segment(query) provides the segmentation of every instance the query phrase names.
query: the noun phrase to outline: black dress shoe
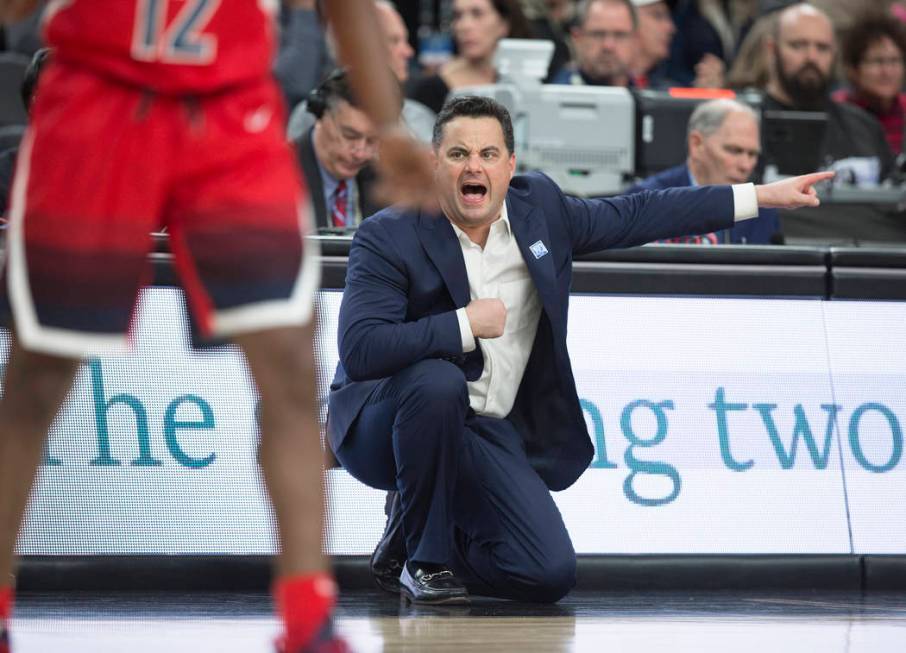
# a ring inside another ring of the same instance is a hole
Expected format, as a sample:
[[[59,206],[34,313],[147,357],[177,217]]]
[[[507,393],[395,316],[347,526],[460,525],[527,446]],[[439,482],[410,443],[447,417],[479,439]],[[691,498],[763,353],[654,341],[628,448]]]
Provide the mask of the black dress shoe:
[[[407,556],[402,525],[402,514],[399,493],[395,491],[387,492],[385,507],[385,513],[388,517],[384,533],[376,547],[370,561],[370,567],[372,575],[377,585],[385,591],[396,594],[400,593],[400,578]]]
[[[405,564],[400,578],[401,594],[407,601],[418,604],[437,605],[460,605],[470,603],[470,598],[467,590],[460,580],[447,568],[435,565],[425,566],[410,561]]]

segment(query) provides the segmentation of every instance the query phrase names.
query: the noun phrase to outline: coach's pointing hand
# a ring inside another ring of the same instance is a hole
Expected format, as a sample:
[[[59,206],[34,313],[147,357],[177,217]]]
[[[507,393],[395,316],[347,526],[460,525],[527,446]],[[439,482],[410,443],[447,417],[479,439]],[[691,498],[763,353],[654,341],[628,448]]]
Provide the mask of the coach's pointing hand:
[[[814,207],[820,204],[814,185],[819,182],[831,179],[836,173],[830,171],[826,172],[818,172],[790,178],[764,185],[756,185],[755,189],[759,208],[776,208],[791,209],[803,207]]]

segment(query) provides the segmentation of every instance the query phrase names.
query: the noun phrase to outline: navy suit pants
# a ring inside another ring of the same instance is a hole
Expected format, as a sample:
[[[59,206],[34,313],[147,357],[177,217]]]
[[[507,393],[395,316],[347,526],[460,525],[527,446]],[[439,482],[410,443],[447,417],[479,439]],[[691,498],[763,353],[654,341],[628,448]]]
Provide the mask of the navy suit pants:
[[[335,455],[349,473],[370,487],[400,491],[403,525],[409,560],[450,566],[472,593],[524,601],[551,602],[561,599],[575,584],[576,557],[569,535],[548,488],[529,464],[520,434],[509,420],[477,415],[470,409],[465,377],[459,367],[440,359],[423,360],[380,382]]]

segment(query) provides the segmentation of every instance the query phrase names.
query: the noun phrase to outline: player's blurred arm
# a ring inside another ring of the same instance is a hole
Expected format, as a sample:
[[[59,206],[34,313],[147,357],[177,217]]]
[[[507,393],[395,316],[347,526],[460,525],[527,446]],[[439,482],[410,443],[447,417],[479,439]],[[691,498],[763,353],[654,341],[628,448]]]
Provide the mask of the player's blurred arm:
[[[336,40],[338,59],[349,71],[350,80],[359,103],[378,127],[381,138],[380,156],[377,163],[381,176],[381,184],[378,190],[386,201],[428,206],[433,199],[433,182],[430,152],[412,139],[400,124],[401,94],[399,85],[388,64],[388,54],[380,29],[374,28],[380,24],[373,0],[328,0],[325,4],[326,13]]]
[[[380,129],[385,129],[398,123],[401,104],[400,89],[387,62],[388,54],[381,35],[380,24],[373,0],[328,0],[325,5],[328,20],[336,40],[339,61],[349,69],[350,80],[357,94],[357,100]]]

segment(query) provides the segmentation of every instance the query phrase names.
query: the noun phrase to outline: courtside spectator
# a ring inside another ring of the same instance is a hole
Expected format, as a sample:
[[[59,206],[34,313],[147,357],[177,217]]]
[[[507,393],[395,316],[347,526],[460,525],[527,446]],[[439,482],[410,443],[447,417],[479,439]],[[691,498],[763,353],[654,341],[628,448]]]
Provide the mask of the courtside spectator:
[[[760,139],[758,117],[751,108],[735,100],[719,99],[700,104],[693,113],[688,124],[688,155],[686,163],[653,175],[628,191],[632,193],[647,190],[658,190],[675,187],[746,183],[753,175],[760,153]],[[662,242],[714,245],[723,243],[764,244],[780,242],[780,225],[777,210],[761,208],[757,218],[739,223],[728,229],[701,235],[683,236]]]
[[[672,14],[678,31],[673,40],[668,68],[670,78],[685,86],[710,87],[724,87],[727,67],[733,59],[743,35],[752,25],[757,14],[757,0],[678,0]]]
[[[556,73],[550,82],[557,84],[616,86],[630,86],[630,66],[636,54],[637,46],[635,9],[629,0],[585,0],[579,4],[577,12],[578,23],[571,30],[577,60]]]
[[[400,84],[405,84],[409,77],[409,68],[414,52],[409,43],[409,33],[402,18],[392,3],[387,0],[375,0],[375,6],[381,29],[384,35],[387,49],[389,67]],[[424,105],[412,99],[404,98],[402,110],[402,122],[414,137],[425,144],[431,141],[435,113]],[[288,140],[297,140],[314,125],[314,117],[307,107],[307,103],[303,100],[292,110],[287,129]]]
[[[388,0],[376,0],[377,13],[385,38],[388,50],[390,67],[400,84],[406,84],[409,78],[410,63],[415,53],[409,42],[409,33],[404,21],[392,2]],[[422,103],[406,98],[403,103],[402,114],[402,121],[417,140],[427,143],[431,141],[436,114]]]
[[[356,105],[344,71],[336,70],[312,92],[307,101],[307,109],[315,118],[315,124],[293,143],[310,195],[317,229],[352,229],[381,207],[372,200],[374,172],[370,165],[377,154],[377,134],[373,123],[361,108]]]
[[[780,11],[774,32],[766,40],[769,63],[769,80],[765,89],[764,110],[822,111],[827,113],[828,121],[825,142],[820,145],[822,155],[828,165],[847,159],[847,168],[863,182],[876,182],[887,177],[892,170],[894,159],[881,126],[873,117],[861,109],[850,104],[833,103],[830,96],[837,45],[832,23],[826,14],[809,4],[799,3]]]
[[[530,30],[517,0],[453,0],[451,27],[458,54],[442,66],[438,73],[414,80],[407,94],[410,98],[422,103],[436,113],[440,111],[450,91],[461,87],[490,84],[497,82],[497,72],[492,61],[499,40],[507,37],[516,38],[529,38]]]
[[[769,80],[769,55],[767,45],[767,39],[776,31],[777,12],[772,12],[760,16],[748,31],[740,44],[737,52],[727,72],[725,83],[727,87],[738,90],[753,89],[765,89]]]
[[[903,149],[904,116],[906,112],[906,96],[903,92],[904,78],[904,56],[906,52],[906,27],[892,16],[880,14],[865,18],[854,25],[843,42],[842,57],[845,72],[850,88],[841,90],[834,94],[834,100],[853,104],[872,114],[882,125],[889,145],[894,154],[900,154]]]
[[[640,88],[662,88],[675,85],[667,76],[666,61],[670,52],[671,43],[676,30],[668,5],[664,0],[632,0],[637,12],[637,37],[638,45],[631,68],[636,86]]]

